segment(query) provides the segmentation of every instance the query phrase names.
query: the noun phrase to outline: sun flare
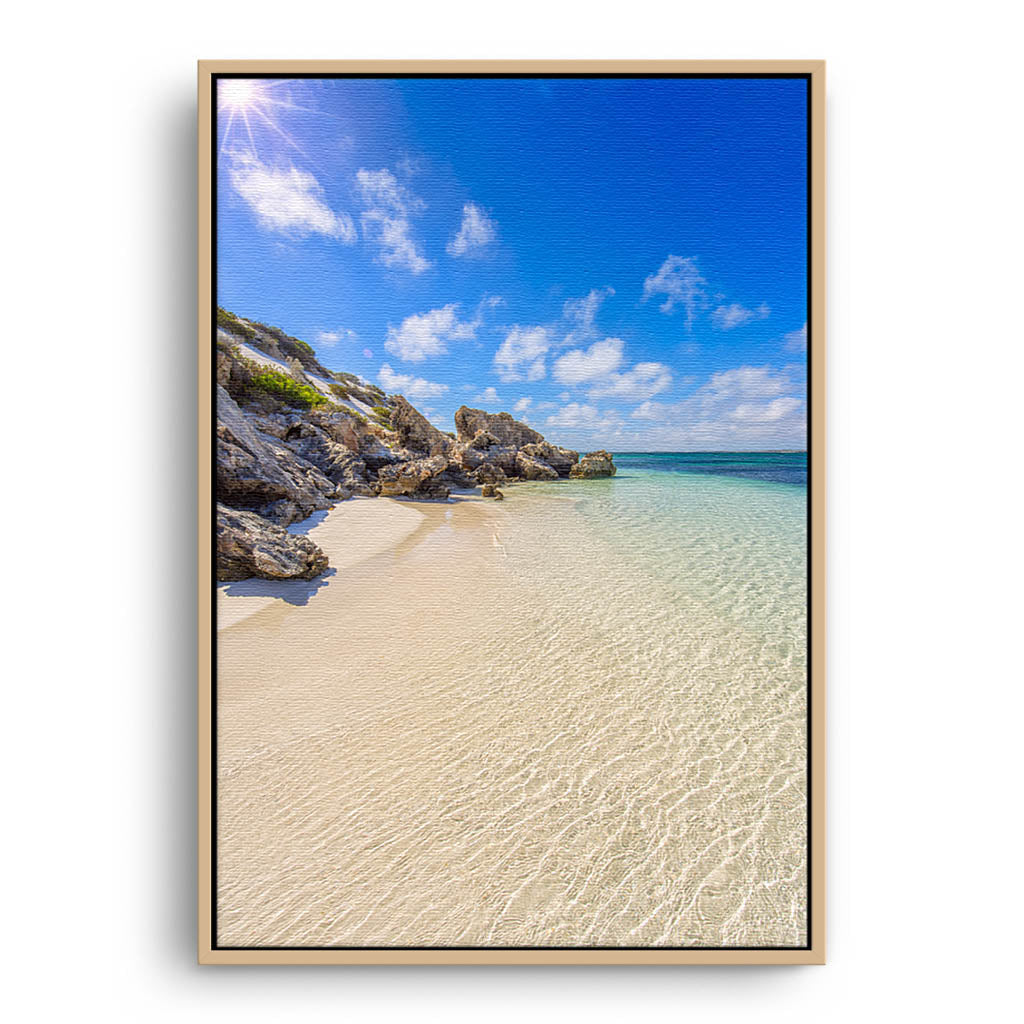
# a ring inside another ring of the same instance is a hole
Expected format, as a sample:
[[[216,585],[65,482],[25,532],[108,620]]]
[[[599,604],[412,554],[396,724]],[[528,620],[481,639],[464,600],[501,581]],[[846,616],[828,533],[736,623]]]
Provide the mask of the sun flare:
[[[232,132],[240,136],[243,151],[247,148],[250,156],[258,157],[256,136],[261,131],[270,131],[285,141],[288,146],[305,155],[293,138],[281,125],[275,115],[282,110],[313,112],[290,101],[287,91],[278,94],[277,89],[285,84],[280,80],[269,81],[249,78],[228,78],[217,81],[217,111],[222,115],[224,126],[220,148],[223,153],[232,144],[232,150],[238,154],[237,143],[232,141]]]
[[[261,82],[249,79],[229,79],[218,82],[218,105],[235,112],[245,111],[256,108],[265,101],[265,91]]]

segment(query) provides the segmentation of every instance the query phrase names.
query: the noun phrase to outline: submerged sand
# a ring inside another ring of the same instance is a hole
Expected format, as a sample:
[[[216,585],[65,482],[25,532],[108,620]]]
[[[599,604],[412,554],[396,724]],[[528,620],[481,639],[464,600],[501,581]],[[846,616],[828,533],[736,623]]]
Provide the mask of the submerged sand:
[[[309,535],[328,552],[335,574],[310,584],[223,585],[218,604],[218,937],[221,945],[788,945],[804,941],[803,688],[776,671],[783,653],[654,580],[618,575],[611,552],[581,531],[567,542],[547,527],[571,524],[572,502],[533,502],[515,495],[503,504],[467,499],[441,504],[372,499],[339,504]],[[583,570],[593,561],[612,581],[601,598]],[[551,565],[546,585],[533,570]]]

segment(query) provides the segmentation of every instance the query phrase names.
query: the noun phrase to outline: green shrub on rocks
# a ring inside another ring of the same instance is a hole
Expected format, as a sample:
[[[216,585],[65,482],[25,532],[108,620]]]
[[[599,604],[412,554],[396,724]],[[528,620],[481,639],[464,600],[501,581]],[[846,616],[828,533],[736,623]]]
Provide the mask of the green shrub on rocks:
[[[268,367],[261,367],[252,373],[250,387],[269,395],[297,408],[312,409],[328,404],[327,398],[314,388],[298,382],[288,375]]]

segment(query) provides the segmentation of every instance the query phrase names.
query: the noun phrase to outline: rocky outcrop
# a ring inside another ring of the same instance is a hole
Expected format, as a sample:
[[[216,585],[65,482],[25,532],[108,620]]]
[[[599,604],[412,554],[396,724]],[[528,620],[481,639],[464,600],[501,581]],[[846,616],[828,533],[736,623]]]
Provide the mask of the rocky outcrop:
[[[476,434],[468,444],[460,443],[456,445],[452,453],[452,458],[462,469],[480,482],[499,478],[503,480],[517,475],[516,463],[517,449],[512,446],[497,443],[493,435],[484,430]]]
[[[337,410],[329,411],[315,410],[307,415],[307,419],[321,428],[329,438],[336,443],[344,446],[354,453],[358,454],[363,440],[367,433],[367,429],[348,410]]]
[[[515,462],[517,475],[526,480],[553,480],[558,479],[559,475],[557,471],[547,463],[527,453],[523,450],[516,452]]]
[[[502,484],[508,481],[508,477],[500,466],[490,462],[481,462],[473,472],[473,477],[478,483],[487,484]]]
[[[578,452],[551,444],[537,431],[505,412],[493,414],[463,406],[455,413],[456,436],[441,431],[400,395],[389,395],[355,375],[327,370],[308,345],[276,328],[217,311],[217,433],[218,573],[221,580],[260,576],[271,579],[310,578],[328,567],[324,553],[306,538],[289,534],[281,528],[351,496],[397,496],[436,500],[448,498],[451,490],[483,486],[483,494],[497,501],[504,497],[498,486],[514,480],[552,481],[560,477],[588,478],[613,475],[616,470],[607,451],[590,453],[581,460]],[[266,372],[242,345],[259,349],[283,365],[278,373]]]
[[[559,477],[568,477],[573,466],[579,462],[579,455],[577,451],[559,447],[545,441],[540,442],[524,445],[521,451],[527,455],[544,462],[553,468]]]
[[[413,451],[432,455],[447,453],[453,445],[452,439],[435,427],[402,396],[398,395],[392,397],[390,419],[391,427],[397,435],[400,445]]]
[[[346,446],[337,442],[315,423],[300,420],[286,431],[283,440],[294,451],[318,469],[345,494],[336,493],[334,497],[345,498],[354,495],[370,496],[374,493],[367,480],[367,468],[365,462]]]
[[[318,468],[280,441],[257,430],[222,386],[217,386],[217,451],[216,480],[218,500],[236,508],[254,510],[285,499],[296,508],[296,518],[304,518],[316,510],[328,508],[333,502],[337,486]]]
[[[448,460],[443,454],[430,457],[401,463],[381,468],[378,475],[380,496],[407,496],[425,499],[448,499],[451,490],[442,478],[448,468]]]
[[[252,512],[241,511],[217,504],[217,577],[219,581],[233,581],[256,577],[275,580],[296,579],[312,579],[324,572],[328,566],[328,557],[318,546],[306,537],[292,534]]]
[[[572,466],[569,476],[575,479],[585,479],[614,476],[617,471],[610,453],[604,450],[597,451],[585,454],[577,465]]]
[[[502,445],[511,446],[518,449],[528,444],[544,442],[544,438],[541,434],[521,422],[516,420],[507,412],[490,414],[482,410],[462,406],[455,412],[455,423],[458,440],[467,443],[471,442],[479,431],[487,431]]]
[[[467,446],[475,451],[485,451],[492,448],[501,446],[501,442],[489,431],[483,429],[476,432],[467,444]]]

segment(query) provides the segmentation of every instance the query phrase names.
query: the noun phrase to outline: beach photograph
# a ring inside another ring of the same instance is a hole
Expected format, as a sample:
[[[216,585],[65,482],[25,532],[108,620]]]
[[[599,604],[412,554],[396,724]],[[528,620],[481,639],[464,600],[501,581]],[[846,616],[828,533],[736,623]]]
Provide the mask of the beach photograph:
[[[808,950],[811,945],[811,308],[811,95],[809,74],[227,73],[212,75],[210,102],[209,506],[200,511],[211,543],[210,918],[212,948],[228,950]]]

